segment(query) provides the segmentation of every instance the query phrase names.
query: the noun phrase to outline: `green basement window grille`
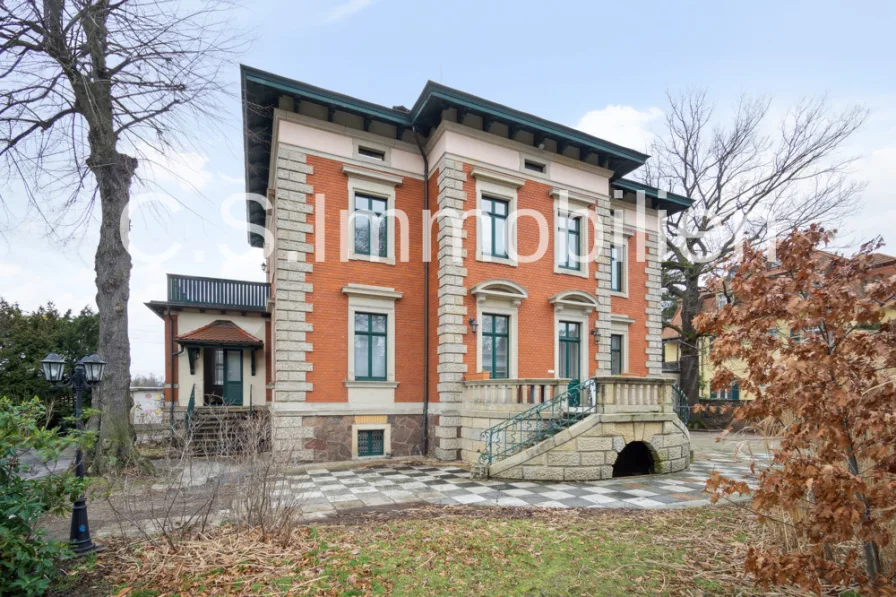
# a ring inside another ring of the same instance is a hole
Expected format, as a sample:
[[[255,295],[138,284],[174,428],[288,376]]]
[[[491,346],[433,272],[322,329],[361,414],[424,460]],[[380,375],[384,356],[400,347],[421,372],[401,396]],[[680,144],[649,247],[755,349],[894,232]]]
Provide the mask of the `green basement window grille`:
[[[377,430],[358,430],[358,457],[380,456],[384,456],[384,430],[381,429]]]

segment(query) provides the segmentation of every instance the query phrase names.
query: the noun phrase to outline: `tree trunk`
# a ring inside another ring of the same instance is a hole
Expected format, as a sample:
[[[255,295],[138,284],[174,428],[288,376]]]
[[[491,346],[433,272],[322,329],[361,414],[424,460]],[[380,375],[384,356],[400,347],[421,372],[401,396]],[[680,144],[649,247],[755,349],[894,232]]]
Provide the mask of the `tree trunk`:
[[[699,399],[699,380],[700,374],[698,336],[694,328],[693,320],[699,314],[700,300],[699,275],[689,275],[686,271],[685,284],[685,293],[681,303],[681,327],[682,331],[680,345],[680,387],[688,398],[688,402],[692,406],[697,404]]]
[[[130,395],[130,347],[128,333],[128,310],[129,288],[132,263],[122,233],[122,218],[129,201],[131,181],[137,166],[136,159],[113,150],[102,156],[92,155],[87,164],[97,179],[102,215],[99,242],[95,258],[97,295],[96,299],[99,313],[99,351],[107,363],[102,384],[94,392],[94,408],[100,411],[97,420],[92,421],[92,428],[98,430],[97,442],[90,461],[91,470],[97,475],[129,465],[140,464],[130,417],[132,402]],[[125,219],[125,232],[129,222]]]

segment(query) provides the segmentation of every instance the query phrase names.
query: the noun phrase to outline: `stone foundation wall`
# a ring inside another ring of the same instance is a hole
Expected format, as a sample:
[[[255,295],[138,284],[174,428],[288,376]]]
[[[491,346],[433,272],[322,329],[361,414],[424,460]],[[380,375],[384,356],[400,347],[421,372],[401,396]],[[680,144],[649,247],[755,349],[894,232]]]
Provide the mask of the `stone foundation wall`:
[[[285,416],[278,414],[271,419],[275,443],[289,443],[296,446],[293,450],[293,461],[316,462],[348,461],[352,459],[352,426],[359,424],[371,423],[370,418],[363,416]],[[377,418],[376,425],[384,418],[384,423],[390,425],[391,442],[386,447],[386,451],[394,457],[422,456],[423,423],[421,415],[389,415]]]
[[[537,445],[511,457],[491,465],[487,473],[491,477],[510,479],[573,481],[609,479],[613,477],[613,466],[619,453],[631,442],[644,442],[653,456],[655,473],[677,472],[689,468],[690,442],[688,431],[674,415],[593,415]]]

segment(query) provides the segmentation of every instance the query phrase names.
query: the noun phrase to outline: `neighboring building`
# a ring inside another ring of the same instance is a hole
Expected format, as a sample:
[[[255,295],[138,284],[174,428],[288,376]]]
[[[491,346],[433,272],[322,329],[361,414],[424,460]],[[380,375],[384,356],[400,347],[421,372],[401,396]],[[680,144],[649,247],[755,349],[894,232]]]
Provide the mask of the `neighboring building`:
[[[711,390],[711,382],[715,374],[715,367],[712,363],[710,357],[713,342],[711,337],[702,337],[698,340],[699,378],[699,398],[705,400],[752,400],[753,396],[747,392],[742,392],[736,382],[729,388],[719,391]],[[679,363],[681,337],[672,327],[666,327],[663,331],[664,360],[663,367],[665,371],[680,370]],[[896,257],[875,252],[872,256],[872,268],[869,274],[869,280],[896,275]],[[730,299],[722,292],[715,293],[710,289],[705,289],[701,292],[700,305],[700,313],[713,313],[722,308]],[[793,334],[787,326],[780,322],[777,326],[769,329],[767,333],[799,340],[799,334]],[[732,360],[725,363],[725,367],[736,376],[746,374],[746,365],[738,360]],[[775,265],[769,265],[766,276],[772,277],[781,275],[784,271]],[[817,257],[827,264],[835,255],[825,251],[816,251]],[[896,305],[887,306],[887,320],[896,316]],[[675,314],[671,323],[677,326],[681,324],[680,308]]]
[[[601,377],[602,412],[569,428],[569,433],[608,438],[609,444],[572,466],[576,470],[545,473],[568,478],[604,478],[625,446],[633,442],[649,443],[658,470],[680,470],[688,465],[687,433],[671,410],[671,385],[663,378],[658,240],[661,212],[676,213],[692,202],[624,178],[647,161],[648,156],[549,121],[429,81],[412,108],[388,108],[243,66],[242,75],[247,190],[270,202],[247,201],[250,244],[265,249],[268,285],[244,305],[222,289],[251,283],[211,280],[202,292],[185,277],[169,276],[169,300],[150,304],[166,321],[166,351],[176,343],[186,351],[174,358],[166,376],[179,407],[184,407],[195,382],[206,404],[265,402],[272,415],[274,448],[314,462],[378,455],[408,456],[424,452],[443,460],[477,460],[483,430],[562,391],[571,379]],[[421,215],[426,207],[432,211],[481,209],[482,215],[457,222],[446,217],[435,218],[431,235]],[[526,212],[543,216],[550,248],[541,260],[526,262],[539,245],[538,225]],[[575,258],[599,238],[600,255],[593,259]],[[615,234],[598,234],[593,222],[619,224]],[[524,475],[522,462],[504,475]],[[431,264],[423,259],[424,246],[432,254]],[[394,209],[409,217],[387,217]]]

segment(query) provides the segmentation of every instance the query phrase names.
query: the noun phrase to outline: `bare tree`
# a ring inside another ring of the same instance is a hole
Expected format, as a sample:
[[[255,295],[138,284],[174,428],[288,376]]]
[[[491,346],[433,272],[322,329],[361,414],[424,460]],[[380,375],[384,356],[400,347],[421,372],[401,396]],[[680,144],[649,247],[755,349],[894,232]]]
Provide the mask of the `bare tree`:
[[[76,214],[79,225],[89,218],[97,197],[102,208],[95,265],[100,328],[99,348],[108,364],[100,395],[93,398],[101,414],[90,423],[100,431],[92,466],[96,472],[135,461],[134,434],[129,419],[130,346],[127,325],[131,259],[127,249],[127,209],[140,158],[147,151],[165,153],[218,111],[220,71],[238,47],[227,21],[226,5],[216,0],[198,0],[188,3],[169,0],[0,0],[0,154],[6,179],[21,181],[31,205],[52,228],[62,220],[49,214]]]
[[[839,155],[844,145],[864,122],[867,112],[859,106],[834,114],[823,99],[804,101],[793,108],[776,123],[771,120],[769,100],[742,98],[726,125],[716,123],[714,109],[703,91],[691,91],[675,96],[670,94],[665,133],[653,145],[651,162],[642,175],[649,184],[693,198],[693,207],[667,220],[668,253],[663,262],[663,282],[666,295],[680,303],[681,324],[665,323],[681,336],[681,385],[693,405],[698,396],[698,343],[700,335],[692,324],[700,309],[700,282],[739,250],[744,240],[757,244],[781,232],[814,223],[832,223],[854,210],[863,185],[848,179],[851,158]]]

